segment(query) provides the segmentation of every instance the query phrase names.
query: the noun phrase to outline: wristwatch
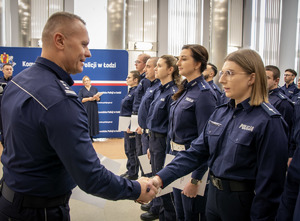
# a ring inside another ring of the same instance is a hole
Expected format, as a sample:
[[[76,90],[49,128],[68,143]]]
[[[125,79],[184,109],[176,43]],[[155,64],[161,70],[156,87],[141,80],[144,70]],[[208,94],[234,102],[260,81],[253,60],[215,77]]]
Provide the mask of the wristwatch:
[[[199,182],[201,182],[201,180],[196,180],[198,179],[191,178],[191,183],[195,185],[198,185]]]

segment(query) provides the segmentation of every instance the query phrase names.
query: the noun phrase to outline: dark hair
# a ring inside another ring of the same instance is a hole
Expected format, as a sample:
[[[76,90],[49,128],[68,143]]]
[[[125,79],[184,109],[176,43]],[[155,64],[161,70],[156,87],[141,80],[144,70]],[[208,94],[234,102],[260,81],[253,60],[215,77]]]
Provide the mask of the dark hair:
[[[214,76],[216,76],[218,72],[217,68],[214,64],[210,63],[208,63],[206,64],[211,66],[213,71],[214,71]]]
[[[133,79],[138,79],[138,84],[140,82],[141,78],[139,71],[135,70],[133,70],[129,72],[133,74],[132,75]]]
[[[186,49],[190,49],[192,53],[192,56],[195,62],[200,62],[201,64],[200,69],[200,73],[201,73],[206,69],[207,63],[209,56],[207,51],[206,48],[198,44],[187,44],[182,47],[182,50]],[[172,97],[173,100],[177,100],[184,92],[185,91],[184,86],[186,84],[187,80],[186,79],[181,82],[182,83],[178,86],[178,90]]]
[[[4,65],[3,63],[2,70],[5,66],[9,66],[13,67],[14,66],[10,63],[5,63]]]
[[[172,79],[178,87],[180,85],[181,81],[181,76],[179,74],[178,66],[176,64],[178,60],[177,58],[172,55],[163,55],[159,58],[164,59],[164,60],[168,68],[173,67]]]
[[[267,65],[265,68],[266,71],[271,71],[273,74],[273,80],[277,80],[275,79],[280,78],[280,72],[279,68],[273,65]]]
[[[285,72],[289,72],[293,74],[295,76],[297,76],[297,72],[295,70],[291,69],[286,69]]]
[[[187,44],[182,47],[182,50],[186,49],[190,49],[192,52],[192,56],[196,62],[200,62],[201,64],[200,71],[201,73],[206,69],[207,63],[209,56],[207,51],[206,48],[198,44]]]

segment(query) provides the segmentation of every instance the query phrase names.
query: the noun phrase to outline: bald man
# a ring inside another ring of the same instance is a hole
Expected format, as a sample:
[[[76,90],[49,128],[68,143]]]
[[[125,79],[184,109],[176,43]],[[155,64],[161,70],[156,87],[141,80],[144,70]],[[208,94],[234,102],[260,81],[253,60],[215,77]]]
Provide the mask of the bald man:
[[[73,81],[70,75],[82,72],[85,60],[92,55],[88,49],[89,39],[84,20],[77,16],[69,13],[60,12],[52,15],[48,20],[44,28],[42,36],[43,45],[41,57],[38,57],[34,65],[18,74],[6,88],[2,101],[3,127],[5,138],[5,147],[1,158],[3,165],[3,180],[0,201],[0,220],[69,220],[69,199],[72,189],[77,185],[83,190],[88,193],[111,200],[130,199],[140,202],[147,202],[152,199],[157,191],[147,180],[147,178],[142,178],[137,181],[132,181],[115,175],[102,166],[94,150],[89,136],[87,115],[83,106],[75,93],[71,88]]]

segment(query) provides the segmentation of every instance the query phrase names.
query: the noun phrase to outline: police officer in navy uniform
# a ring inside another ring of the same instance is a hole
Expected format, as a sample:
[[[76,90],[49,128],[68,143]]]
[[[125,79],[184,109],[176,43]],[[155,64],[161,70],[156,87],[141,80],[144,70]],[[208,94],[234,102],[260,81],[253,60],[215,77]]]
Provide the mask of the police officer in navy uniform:
[[[291,99],[294,104],[298,102],[299,99],[300,101],[300,78],[298,78],[297,85],[298,90],[299,88],[299,92],[292,97]]]
[[[132,199],[141,202],[147,202],[152,199],[158,191],[146,180],[149,178],[143,178],[138,181],[133,181],[116,176],[101,165],[89,136],[87,114],[76,94],[70,86],[74,83],[70,75],[83,72],[84,61],[92,55],[88,49],[89,39],[84,20],[77,16],[66,12],[59,12],[53,14],[48,20],[44,28],[42,36],[43,45],[41,57],[38,57],[34,65],[20,73],[10,81],[5,90],[2,101],[3,127],[5,139],[5,147],[2,154],[3,173],[0,202],[0,220],[70,220],[68,203],[71,191],[76,185],[88,193],[111,200],[126,199]]]
[[[202,165],[202,175],[206,170],[205,165],[207,164],[210,170],[210,181],[206,209],[207,221],[221,221],[274,220],[283,188],[286,170],[286,166],[288,155],[288,127],[278,111],[268,103],[267,83],[264,65],[258,53],[249,49],[242,49],[228,55],[225,59],[219,82],[223,85],[226,96],[231,98],[230,102],[218,107],[209,119],[201,135],[193,141],[190,148],[186,151],[181,151],[172,162],[163,169],[154,177],[153,182],[158,186],[166,186],[176,179],[187,174]]]
[[[138,122],[139,126],[137,129],[137,133],[142,135],[142,154],[146,154],[149,147],[149,133],[146,123],[146,121],[149,110],[150,105],[154,98],[154,95],[156,90],[160,85],[160,80],[155,77],[155,72],[154,67],[155,69],[158,58],[156,57],[152,57],[147,60],[147,61],[145,69],[146,77],[150,82],[150,86],[146,91],[140,103],[138,111]]]
[[[222,92],[220,88],[214,83],[213,78],[217,75],[218,71],[216,66],[214,64],[210,63],[208,63],[206,67],[206,69],[203,73],[204,79],[208,82],[211,87],[215,92],[217,97],[217,105],[223,104],[221,102],[221,97],[223,93]]]
[[[285,72],[284,77],[285,85],[282,86],[281,89],[285,94],[287,97],[291,98],[296,94],[300,91],[299,90],[294,82],[295,77],[297,76],[297,72],[295,70],[291,69],[286,69]]]
[[[155,69],[158,59],[157,57],[152,57],[147,60],[146,65],[144,71],[145,69],[146,78],[151,82],[150,86],[146,91],[140,103],[138,111],[138,124],[139,126],[135,132],[141,135],[142,145],[142,152],[143,154],[147,154],[147,150],[149,147],[149,130],[147,127],[146,121],[148,114],[151,102],[153,101],[156,90],[160,85],[160,80],[155,77]],[[160,207],[160,203],[155,204],[154,205],[152,200],[151,203],[150,203],[146,205],[142,205],[141,208],[142,210],[152,212],[153,216],[158,217]]]
[[[296,142],[296,149],[292,160],[289,166],[283,193],[281,199],[276,221],[281,221],[291,220],[295,221],[300,220],[300,209],[299,211],[300,203],[300,196],[299,192],[300,186],[300,99],[295,104],[294,108],[295,112],[295,127],[293,135],[294,139]]]
[[[13,71],[13,67],[11,63],[5,63],[2,67],[3,77],[0,78],[0,126],[1,142],[3,146],[4,144],[4,139],[2,126],[1,113],[1,102],[4,88],[5,88],[7,84],[12,78]]]
[[[136,147],[135,132],[130,131],[129,127],[128,129],[127,127],[127,131],[124,132],[124,141],[125,153],[127,157],[127,161],[126,166],[127,170],[126,175],[122,176],[127,179],[136,180],[138,177],[138,169],[139,165],[136,151]],[[140,80],[140,76],[139,72],[135,70],[136,71],[131,71],[126,78],[127,84],[130,87],[127,95],[122,99],[121,104],[120,116],[129,117],[131,116],[134,97],[135,91]]]
[[[140,74],[141,80],[135,92],[133,104],[133,115],[137,115],[138,111],[142,98],[145,94],[147,90],[151,85],[151,84],[150,80],[146,78],[146,76],[145,69],[147,60],[151,57],[147,54],[139,54],[135,63],[136,69]],[[142,155],[143,154],[142,147],[143,146],[141,134],[136,133],[136,152],[138,156]],[[144,175],[143,171],[142,170],[142,175]]]
[[[177,60],[174,56],[170,55],[164,55],[159,58],[155,70],[155,74],[156,78],[160,79],[161,84],[155,94],[155,97],[150,106],[146,122],[149,130],[149,147],[148,152],[150,156],[151,166],[153,175],[163,168],[165,159],[168,139],[167,140],[168,124],[168,120],[169,112],[173,94],[177,92],[178,88],[176,87],[181,83],[181,78],[179,74],[177,65],[176,64]],[[156,198],[152,201],[160,201],[161,209],[160,207],[159,220],[169,220],[171,221],[176,220],[176,214],[175,212],[172,194],[163,195],[161,198]],[[142,220],[153,220],[157,217],[150,212],[145,213],[141,215]]]
[[[192,141],[200,135],[209,117],[215,109],[216,103],[216,96],[214,91],[204,79],[202,72],[206,69],[208,57],[208,52],[203,46],[195,44],[196,45],[184,45],[183,47],[177,63],[179,70],[179,74],[187,78],[181,84],[177,93],[172,97],[175,101],[171,106],[169,120],[169,134],[171,141],[171,154],[175,155],[181,151],[189,148]],[[179,220],[198,220],[201,216],[201,220],[205,220],[205,208],[206,196],[197,196],[198,189],[199,185],[198,180],[201,180],[203,174],[199,174],[199,170],[195,170],[192,175],[193,179],[185,187],[183,191],[179,189],[174,188],[173,191],[175,202],[175,208],[178,221]]]
[[[280,78],[280,72],[279,68],[273,65],[268,65],[265,67],[267,78],[267,86],[269,94],[269,102],[277,109],[284,119],[289,127],[289,133],[291,136],[291,131],[293,126],[294,119],[293,121],[294,108],[294,105],[292,101],[284,94],[283,94],[278,86]],[[290,135],[289,138],[289,158],[291,159],[294,153],[294,149],[295,149],[294,145],[292,143],[291,137]]]

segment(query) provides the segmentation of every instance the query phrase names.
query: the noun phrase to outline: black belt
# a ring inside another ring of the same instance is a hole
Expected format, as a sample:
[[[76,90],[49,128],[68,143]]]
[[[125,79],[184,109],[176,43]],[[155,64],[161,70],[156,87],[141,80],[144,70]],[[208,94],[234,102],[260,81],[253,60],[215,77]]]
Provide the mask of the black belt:
[[[45,208],[56,207],[68,203],[71,193],[71,192],[67,194],[60,196],[52,198],[41,197],[25,195],[20,193],[17,193],[12,190],[3,182],[2,184],[2,188],[1,192],[3,197],[8,201],[11,203],[13,203],[15,195],[17,194],[21,196],[22,196],[22,206],[28,208]]]
[[[235,192],[241,192],[246,191],[244,192],[254,191],[254,182],[246,182],[231,180],[222,179],[214,176],[213,174],[210,174],[211,183],[218,189],[221,190]]]
[[[159,138],[168,136],[166,135],[168,134],[159,133],[151,131],[149,131],[149,137],[154,137]]]

